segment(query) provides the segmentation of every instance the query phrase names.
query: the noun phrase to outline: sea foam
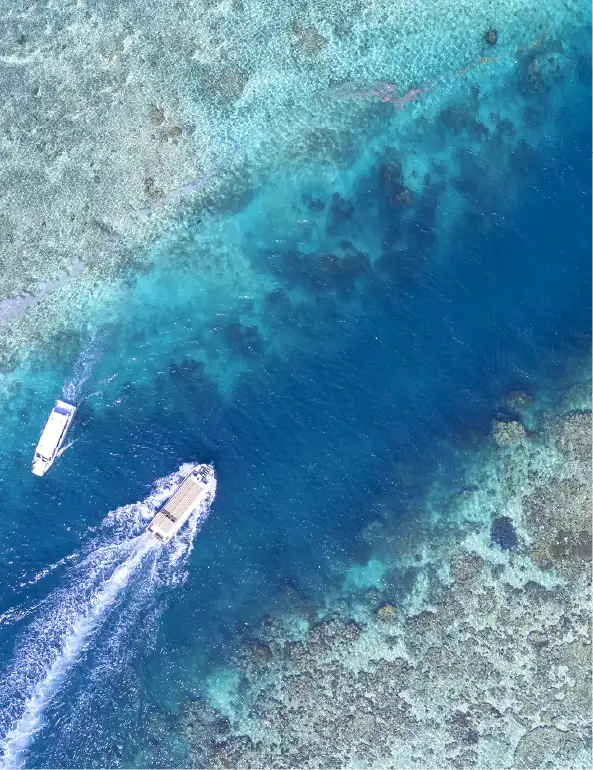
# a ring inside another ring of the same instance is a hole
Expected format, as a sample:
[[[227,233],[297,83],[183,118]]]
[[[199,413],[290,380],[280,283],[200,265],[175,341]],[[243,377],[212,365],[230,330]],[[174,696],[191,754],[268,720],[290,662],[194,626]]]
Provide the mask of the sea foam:
[[[112,637],[122,637],[122,626],[136,617],[133,612],[118,616],[117,609],[126,591],[129,603],[150,601],[158,588],[183,581],[187,559],[193,547],[193,538],[209,512],[215,491],[192,516],[189,523],[169,547],[161,548],[144,531],[146,522],[170,495],[192,466],[185,463],[177,472],[157,481],[153,491],[145,500],[111,511],[104,519],[98,533],[78,559],[68,567],[63,586],[46,597],[42,608],[17,644],[9,669],[0,688],[0,724],[5,731],[0,743],[0,768],[22,768],[29,745],[43,725],[45,711],[68,679],[71,671],[82,658],[100,630],[111,624]]]

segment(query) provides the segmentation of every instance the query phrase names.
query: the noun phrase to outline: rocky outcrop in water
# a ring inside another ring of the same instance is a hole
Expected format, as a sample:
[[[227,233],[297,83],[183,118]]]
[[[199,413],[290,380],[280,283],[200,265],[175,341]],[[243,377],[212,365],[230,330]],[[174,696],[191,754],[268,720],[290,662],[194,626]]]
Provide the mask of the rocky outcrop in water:
[[[516,390],[508,393],[506,397],[506,403],[509,409],[519,411],[531,408],[534,403],[534,397],[530,394],[524,391]]]
[[[497,444],[506,445],[512,444],[522,439],[525,435],[525,429],[521,422],[517,420],[511,420],[507,421],[495,419],[492,426],[492,435]]]
[[[496,29],[490,27],[484,34],[484,40],[488,45],[493,46],[497,45],[498,39],[498,33]]]

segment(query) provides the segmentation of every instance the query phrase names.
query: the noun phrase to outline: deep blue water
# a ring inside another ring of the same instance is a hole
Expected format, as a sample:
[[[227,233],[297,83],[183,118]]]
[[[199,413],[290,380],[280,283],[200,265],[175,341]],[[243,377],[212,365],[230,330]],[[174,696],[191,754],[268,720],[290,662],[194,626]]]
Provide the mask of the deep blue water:
[[[93,338],[66,344],[30,372],[3,427],[0,487],[4,549],[0,562],[0,663],[7,671],[0,706],[0,734],[5,735],[28,708],[23,699],[38,694],[39,729],[17,758],[32,767],[118,766],[151,761],[150,710],[176,710],[187,695],[208,695],[208,676],[229,657],[238,638],[265,612],[281,608],[284,588],[294,587],[310,602],[318,601],[347,565],[370,557],[358,534],[373,515],[373,501],[388,490],[403,515],[413,503],[399,487],[393,466],[404,459],[423,483],[443,467],[454,481],[476,438],[486,436],[497,400],[510,389],[544,390],[591,346],[590,58],[583,57],[546,93],[523,94],[512,78],[498,98],[518,100],[516,131],[524,138],[503,165],[500,150],[509,134],[508,126],[481,140],[482,153],[475,154],[476,130],[466,112],[444,113],[425,140],[425,153],[450,147],[452,169],[436,170],[410,202],[401,203],[400,151],[388,146],[347,189],[329,190],[322,174],[309,176],[305,187],[274,182],[235,216],[243,264],[233,275],[203,241],[187,236],[153,259],[153,269],[135,278],[116,321],[97,329]],[[141,531],[148,507],[120,512],[113,526],[103,521],[108,512],[149,497],[156,479],[169,478],[186,462],[214,462],[219,483],[215,500],[190,554],[147,553],[100,607],[115,570],[135,556],[129,540]],[[82,401],[72,435],[75,442],[42,481],[30,476],[29,459],[48,408],[70,379]],[[459,195],[453,238],[437,217],[451,188]],[[173,739],[164,743],[174,765],[183,752]],[[200,222],[189,222],[187,233],[199,232]],[[79,620],[93,610],[87,631]],[[75,651],[61,649],[66,638]]]

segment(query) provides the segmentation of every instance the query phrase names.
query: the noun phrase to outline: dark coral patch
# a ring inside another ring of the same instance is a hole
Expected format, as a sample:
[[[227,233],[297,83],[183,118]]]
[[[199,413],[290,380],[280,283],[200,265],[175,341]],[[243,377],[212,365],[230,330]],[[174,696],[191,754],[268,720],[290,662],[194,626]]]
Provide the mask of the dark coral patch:
[[[323,200],[315,198],[311,195],[305,192],[301,197],[302,201],[312,213],[318,213],[322,212],[325,208],[325,203]]]
[[[524,110],[523,117],[523,121],[525,125],[533,128],[537,128],[541,124],[542,120],[542,115],[533,107],[529,106]]]
[[[500,516],[493,519],[491,525],[491,539],[492,543],[498,546],[503,550],[511,550],[515,549],[518,543],[517,534],[511,519],[506,516]]]
[[[240,99],[249,79],[249,74],[239,67],[225,66],[218,68],[211,66],[201,67],[199,74],[199,82],[201,90],[205,97],[210,99],[220,106],[230,106]]]
[[[519,85],[521,93],[525,95],[536,93],[542,93],[545,89],[544,75],[542,69],[541,62],[538,56],[534,54],[526,57],[521,61],[519,69]]]
[[[227,342],[234,352],[244,355],[263,352],[263,341],[256,326],[245,326],[236,322],[226,326],[224,330],[225,337]]]
[[[506,137],[512,138],[516,135],[516,130],[514,125],[510,119],[506,118],[501,118],[497,117],[495,122],[498,130],[501,136]]]
[[[330,235],[339,235],[342,225],[353,218],[355,211],[354,205],[351,201],[344,198],[338,193],[334,192],[332,197],[328,214],[327,227],[327,233]]]
[[[355,250],[351,253],[343,256],[338,256],[331,254],[321,259],[321,266],[323,277],[323,283],[328,289],[332,289],[342,294],[347,293],[354,289],[356,279],[365,274],[370,268],[370,262],[367,255],[359,251]]]
[[[280,316],[290,315],[290,313],[292,306],[289,298],[286,292],[282,289],[275,289],[275,290],[267,294],[264,301],[264,306],[266,310]]]
[[[452,184],[459,193],[477,199],[479,197],[483,200],[485,184],[489,178],[489,167],[485,160],[477,157],[475,153],[465,150],[461,150],[457,153],[459,164],[459,174],[451,180]]]
[[[576,70],[577,76],[580,82],[590,86],[593,75],[590,56],[584,56],[582,55],[577,57]]]
[[[471,109],[464,105],[457,105],[441,111],[438,117],[440,125],[447,131],[458,135],[465,134],[480,139],[489,136],[489,129],[476,118]]]
[[[498,31],[494,28],[489,28],[484,34],[483,38],[486,43],[491,46],[496,46],[498,39]]]
[[[402,202],[402,198],[408,192],[405,185],[405,181],[401,164],[396,160],[391,159],[387,156],[379,168],[379,187],[382,197],[388,202]]]
[[[511,168],[513,172],[521,175],[531,173],[537,164],[537,155],[533,147],[523,140],[520,140],[509,155]]]
[[[184,380],[197,379],[201,378],[204,374],[205,370],[205,363],[191,359],[185,359],[180,362],[172,362],[169,366],[169,374],[172,379]]]
[[[293,50],[308,57],[313,56],[323,51],[327,43],[326,39],[319,33],[315,27],[302,25],[295,21],[292,26],[292,30],[295,37],[295,41],[293,46]]]
[[[348,243],[348,251],[344,254],[311,255],[294,249],[284,252],[280,260],[277,254],[270,257],[270,268],[274,274],[290,284],[304,288],[315,293],[336,291],[341,294],[347,293],[355,288],[355,281],[359,278],[370,273],[370,261],[367,255]],[[270,297],[270,302],[275,301]]]

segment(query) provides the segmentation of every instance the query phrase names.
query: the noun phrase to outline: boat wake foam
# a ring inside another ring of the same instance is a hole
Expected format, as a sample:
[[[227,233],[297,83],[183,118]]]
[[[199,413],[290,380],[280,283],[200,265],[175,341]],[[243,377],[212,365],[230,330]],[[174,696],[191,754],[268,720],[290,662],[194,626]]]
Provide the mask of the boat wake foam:
[[[64,383],[63,390],[63,396],[66,401],[74,405],[78,405],[82,397],[84,386],[91,374],[94,365],[98,359],[102,351],[102,343],[104,342],[105,334],[97,336],[93,336],[87,346],[82,350],[74,364],[71,377]]]
[[[32,622],[19,640],[7,670],[0,678],[0,768],[23,767],[26,752],[35,735],[44,725],[44,715],[57,694],[66,685],[78,663],[92,651],[93,643],[100,633],[106,635],[110,661],[122,660],[113,648],[122,645],[135,622],[155,605],[158,589],[182,582],[186,576],[187,559],[193,547],[193,539],[209,512],[215,489],[169,546],[162,547],[144,531],[147,522],[193,467],[185,463],[178,472],[158,481],[151,495],[143,501],[110,512],[89,544],[73,558],[62,586],[48,596],[35,613]]]

